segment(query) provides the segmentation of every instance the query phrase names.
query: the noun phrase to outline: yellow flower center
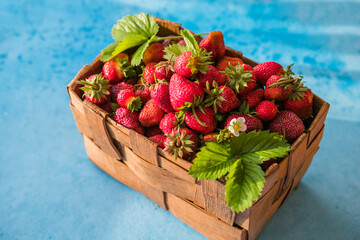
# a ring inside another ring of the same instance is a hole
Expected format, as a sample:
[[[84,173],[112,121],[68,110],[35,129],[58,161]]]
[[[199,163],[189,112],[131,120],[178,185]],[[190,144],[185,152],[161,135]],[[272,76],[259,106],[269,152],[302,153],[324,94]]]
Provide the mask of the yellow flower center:
[[[240,131],[241,127],[241,123],[237,122],[235,122],[233,126],[234,130],[236,131]]]

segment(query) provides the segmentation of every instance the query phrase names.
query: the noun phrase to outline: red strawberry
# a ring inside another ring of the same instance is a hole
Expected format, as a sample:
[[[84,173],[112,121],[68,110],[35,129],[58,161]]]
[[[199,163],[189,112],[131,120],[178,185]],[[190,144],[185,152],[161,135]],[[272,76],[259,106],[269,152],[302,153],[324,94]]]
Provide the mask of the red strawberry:
[[[109,85],[109,80],[104,78],[103,78],[101,74],[96,74],[92,75],[88,78],[84,80],[77,81],[78,85],[79,84],[85,85],[79,89],[84,90],[84,92],[83,96],[88,100],[94,103],[99,105],[105,102],[110,94],[109,90],[110,90],[111,85]]]
[[[199,84],[201,87],[201,88],[205,89],[206,87],[206,83],[208,82],[210,87],[214,86],[213,85],[213,81],[215,80],[216,81],[218,85],[224,85],[227,81],[228,80],[225,74],[220,73],[214,66],[208,65],[207,68],[209,69],[205,74],[201,73],[198,74]]]
[[[140,88],[135,91],[135,95],[139,97],[140,97],[141,100],[144,104],[148,102],[151,98],[151,93],[149,87],[150,86],[145,86],[144,88]]]
[[[218,59],[224,56],[225,52],[225,48],[224,39],[222,32],[218,31],[211,31],[204,39],[203,38],[199,44],[199,47],[204,49],[208,52],[211,52],[212,59]]]
[[[239,63],[240,65],[244,64],[243,60],[239,58],[233,57],[223,56],[218,62],[216,66],[216,68],[220,71],[224,71],[229,65],[229,64],[233,66],[237,66]]]
[[[165,151],[170,153],[174,155],[175,159],[178,157],[185,159],[187,159],[192,156],[195,152],[197,145],[197,137],[195,133],[190,130],[186,128],[180,128],[182,129],[175,130],[170,134],[166,134],[167,138],[165,140]]]
[[[265,86],[266,86],[265,92],[264,95],[265,99],[272,100],[276,100],[280,101],[284,100],[289,97],[290,93],[291,93],[293,88],[291,83],[288,82],[288,78],[285,77],[281,75],[272,75],[267,81]],[[275,85],[272,84],[277,84]]]
[[[305,128],[303,123],[301,119],[294,113],[290,111],[280,111],[274,119],[269,125],[269,129],[271,132],[275,132],[283,136],[287,141],[291,143],[293,142],[304,132]]]
[[[102,70],[102,73],[105,78],[109,79],[110,83],[113,84],[119,82],[123,80],[125,76],[124,75],[124,69],[122,65],[120,60],[123,60],[128,58],[128,55],[125,53],[119,53],[117,56],[110,60],[104,63]]]
[[[180,40],[177,44],[184,46],[186,46],[186,44],[184,40]]]
[[[144,78],[148,83],[153,84],[155,83],[155,65],[158,63],[154,62],[150,62],[152,63],[147,64],[144,69],[143,74]]]
[[[145,64],[146,65],[152,62],[159,62],[164,60],[163,55],[164,57],[165,52],[164,51],[164,45],[160,43],[153,43],[149,45],[149,46],[145,51],[143,55],[143,61]]]
[[[170,99],[169,90],[169,86],[166,84],[156,84],[154,88],[151,93],[152,97],[157,103],[161,109],[167,113],[173,112],[174,110],[171,104]]]
[[[139,121],[141,125],[145,127],[150,127],[159,124],[164,115],[164,113],[153,98],[145,104],[139,115]]]
[[[135,92],[130,89],[124,89],[120,91],[119,92],[117,98],[117,102],[119,105],[119,106],[128,108],[131,111],[138,111],[140,108],[142,103],[140,99],[140,97],[136,96]]]
[[[240,64],[235,67],[231,65],[230,65],[225,69],[225,73],[229,80],[227,84],[230,88],[231,88],[237,93],[241,95],[247,93],[253,89],[256,85],[256,79],[254,75],[253,74],[252,68],[250,65],[246,64],[240,65]]]
[[[145,134],[147,137],[151,137],[157,135],[162,134],[162,132],[160,128],[158,127],[160,126],[151,126],[153,127],[145,128]]]
[[[191,78],[195,76],[198,72],[204,73],[209,69],[205,66],[213,63],[209,62],[210,56],[207,55],[206,51],[202,51],[200,50],[195,53],[191,52],[192,51],[187,51],[181,54],[176,58],[174,66],[174,69],[177,74],[186,78]]]
[[[217,141],[217,137],[219,133],[211,133],[204,136],[204,141],[207,142],[215,142]]]
[[[214,113],[212,109],[213,108],[207,107],[203,109],[204,113],[198,108],[196,108],[194,112],[190,111],[185,113],[185,122],[189,128],[191,128],[194,132],[202,134],[208,134],[214,131],[216,127],[216,124],[214,118]]]
[[[284,109],[287,110],[294,112],[298,117],[302,119],[306,119],[310,117],[312,115],[313,109],[312,111],[313,105],[313,94],[311,90],[307,88],[303,87],[302,86],[301,90],[295,90],[295,92],[291,93],[288,99],[284,100],[283,105]]]
[[[225,122],[225,126],[227,127],[229,126],[232,119],[242,117],[245,119],[245,124],[247,127],[246,131],[244,132],[258,131],[262,131],[263,129],[263,125],[261,121],[257,118],[253,116],[245,114],[233,113],[235,114],[232,114],[227,118]]]
[[[143,135],[144,133],[144,128],[139,124],[138,119],[139,113],[137,112],[132,112],[127,109],[128,108],[120,107],[115,112],[114,117],[114,121],[115,121],[120,124],[127,128],[134,130],[139,133]]]
[[[241,101],[245,101],[249,104],[249,108],[251,109],[255,108],[258,103],[264,98],[264,90],[260,88],[256,89],[254,89],[247,93],[241,96]]]
[[[149,140],[158,144],[159,146],[160,147],[164,149],[165,147],[165,141],[167,138],[165,135],[161,134],[157,135],[156,135],[149,137]]]
[[[264,85],[265,85],[268,79],[273,75],[275,75],[282,74],[284,70],[282,66],[279,64],[275,62],[266,62],[259,64],[253,68],[254,74],[255,75],[258,82]]]
[[[222,113],[226,113],[230,111],[235,108],[240,106],[240,101],[237,97],[233,90],[227,86],[222,86],[218,87],[217,84],[214,84],[214,89],[210,89],[209,85],[205,92],[209,95],[205,101],[205,105],[208,106],[213,106],[215,113],[217,112]]]
[[[255,110],[259,119],[263,121],[269,121],[273,119],[276,115],[278,110],[276,105],[272,102],[265,100],[263,101],[262,101],[257,105]]]
[[[117,102],[117,96],[119,91],[125,89],[129,89],[133,91],[136,91],[136,88],[132,85],[126,82],[122,82],[114,85],[110,88],[110,95],[111,99],[113,102]]]
[[[176,116],[176,113],[172,112],[173,113],[169,113],[164,116],[159,125],[160,129],[165,133],[170,134],[174,128],[175,128],[180,125],[179,121]]]
[[[174,74],[171,78],[169,86],[170,101],[172,106],[176,111],[180,111],[182,107],[184,107],[186,102],[190,103],[194,103],[195,97],[199,99],[203,97],[204,93],[203,89],[197,84],[177,74]]]
[[[173,74],[172,67],[169,62],[161,61],[163,62],[159,62],[155,67],[155,75],[158,80],[164,80],[169,81],[171,77]]]

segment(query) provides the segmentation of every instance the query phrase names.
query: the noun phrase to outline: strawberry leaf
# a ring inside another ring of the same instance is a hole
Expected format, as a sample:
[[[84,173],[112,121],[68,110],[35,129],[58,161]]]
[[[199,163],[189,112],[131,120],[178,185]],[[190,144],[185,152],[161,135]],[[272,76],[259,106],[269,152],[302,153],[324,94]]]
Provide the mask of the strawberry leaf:
[[[125,39],[118,43],[118,44],[115,49],[112,53],[112,57],[114,57],[120,53],[130,48],[141,45],[149,40],[145,37],[141,35],[132,35],[125,38]]]
[[[194,53],[198,51],[196,50],[199,50],[199,46],[196,40],[189,30],[185,29],[184,29],[180,31],[181,36],[183,36],[183,38],[186,44],[187,49],[189,49],[186,51],[190,51]]]
[[[102,54],[100,60],[101,58],[101,61],[105,62],[109,60],[113,57],[112,54],[116,47],[118,46],[119,42],[120,41],[115,41],[115,42],[111,44],[105,48],[101,51]]]
[[[165,52],[164,59],[173,61],[177,60],[175,59],[184,52],[188,51],[188,50],[186,46],[181,45],[174,43],[176,44],[172,44],[166,47],[165,48]]]

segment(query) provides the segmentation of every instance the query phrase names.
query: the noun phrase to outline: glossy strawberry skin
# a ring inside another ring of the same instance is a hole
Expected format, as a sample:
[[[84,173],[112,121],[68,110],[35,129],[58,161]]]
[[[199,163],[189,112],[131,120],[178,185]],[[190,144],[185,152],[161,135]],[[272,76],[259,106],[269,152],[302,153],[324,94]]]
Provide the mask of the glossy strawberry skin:
[[[177,127],[177,125],[175,124],[177,121],[176,117],[174,112],[166,114],[160,122],[159,127],[164,133],[169,134],[171,133],[173,129]]]
[[[262,101],[257,105],[255,110],[259,119],[263,121],[270,121],[276,116],[277,112],[277,106],[273,103],[267,100],[263,100],[265,101]]]
[[[123,71],[116,60],[117,59],[121,59],[121,60],[125,59],[128,55],[125,53],[120,53],[114,58],[104,63],[102,70],[102,74],[104,78],[109,79],[109,83],[112,84],[114,84],[120,82],[124,79],[124,75]]]
[[[286,88],[283,86],[278,86],[268,87],[271,85],[278,82],[280,79],[284,78],[284,76],[278,75],[272,75],[267,81],[265,86],[266,86],[265,92],[264,95],[265,99],[272,100],[282,101],[288,98],[291,93],[292,89],[292,88],[291,84],[288,89],[284,89]]]
[[[216,66],[216,68],[220,71],[224,71],[226,67],[230,66],[229,65],[229,63],[233,66],[237,66],[239,64],[244,64],[243,60],[239,58],[233,57],[223,56],[218,62]]]
[[[283,73],[284,70],[282,66],[279,64],[275,62],[266,62],[259,64],[253,68],[257,81],[262,84],[265,85],[268,79],[273,75],[275,75]]]
[[[220,86],[219,88],[220,90],[223,89],[220,95],[222,97],[226,100],[224,101],[219,101],[220,104],[217,107],[217,111],[220,113],[226,113],[230,111],[235,108],[240,106],[240,101],[237,97],[235,93],[232,89],[227,86]]]
[[[201,73],[198,74],[199,84],[201,87],[201,88],[205,89],[206,87],[206,83],[208,82],[210,87],[212,88],[214,79],[218,85],[223,85],[227,82],[227,78],[225,74],[220,73],[216,67],[209,65],[206,67],[209,69],[205,74]]]
[[[271,132],[275,132],[285,137],[285,139],[291,143],[295,141],[304,131],[305,129],[304,125],[302,121],[295,113],[290,111],[284,110],[285,111],[280,111],[275,118],[271,121],[269,125],[269,129]]]
[[[241,101],[245,101],[249,104],[249,108],[252,109],[256,107],[259,102],[261,102],[262,99],[263,101],[264,95],[264,90],[260,88],[256,89],[254,89],[247,93],[241,96]]]
[[[214,113],[212,109],[213,108],[208,107],[203,109],[205,113],[205,114],[201,112],[201,110],[197,108],[196,110],[195,108],[195,112],[200,121],[204,123],[206,125],[204,126],[200,125],[200,124],[197,120],[192,112],[190,111],[185,113],[185,122],[189,128],[193,130],[195,132],[201,134],[208,134],[214,131],[216,127],[216,124],[214,118]]]
[[[115,112],[114,117],[114,121],[122,125],[127,128],[134,130],[140,134],[144,135],[144,128],[139,124],[138,119],[139,113],[137,112],[132,112],[126,108],[122,107],[119,107]]]
[[[149,46],[145,51],[143,55],[143,61],[145,64],[146,65],[152,62],[159,62],[165,60],[163,57],[165,53],[164,50],[164,45],[160,43],[153,43],[149,45]]]
[[[153,84],[155,83],[155,65],[158,63],[154,62],[152,62],[150,63],[145,66],[143,74],[144,78],[148,83]]]
[[[149,140],[158,144],[160,148],[165,148],[165,140],[168,138],[163,134],[160,134],[156,135],[149,137]]]
[[[244,114],[235,113],[228,116],[228,117],[225,122],[225,126],[227,127],[229,126],[232,119],[242,117],[245,119],[245,125],[247,126],[247,130],[244,132],[258,131],[262,131],[263,129],[263,125],[261,121],[257,118],[256,117]]]
[[[185,131],[186,131],[186,136],[192,136],[188,139],[194,143],[191,148],[192,150],[192,152],[190,153],[184,152],[183,157],[181,158],[186,159],[190,157],[195,154],[198,143],[196,134],[192,131],[190,129],[184,128],[179,129],[177,130],[181,133],[180,134]],[[167,137],[165,140],[165,146],[168,145],[171,140]]]
[[[203,38],[199,44],[199,47],[206,50],[207,52],[211,52],[212,58],[213,59],[218,59],[224,56],[225,52],[225,48],[224,39],[223,35],[221,31],[211,31],[204,39]]]
[[[193,102],[195,97],[199,98],[203,96],[204,92],[202,88],[197,84],[177,74],[175,74],[171,77],[169,87],[170,101],[172,106],[174,110],[179,111],[182,106],[184,106],[185,102]]]
[[[137,97],[134,91],[130,89],[123,89],[118,92],[117,99],[117,103],[118,103],[120,107],[127,107],[129,102],[133,99],[131,98]]]
[[[175,59],[174,69],[177,74],[181,76],[186,78],[190,78],[194,77],[197,73],[197,72],[192,73],[191,70],[192,69],[187,67],[187,66],[189,62],[189,58],[191,57],[191,52],[189,51],[187,51],[178,56],[176,60]]]
[[[140,124],[144,127],[150,127],[159,124],[164,115],[164,113],[153,98],[145,104],[139,115],[139,120]]]
[[[298,100],[297,99],[293,100],[289,99],[284,100],[283,105],[284,109],[287,110],[294,112],[299,118],[303,120],[308,118],[312,115],[313,111],[313,95],[312,90],[308,89],[304,92],[306,95]]]
[[[114,85],[110,88],[110,95],[111,99],[113,102],[117,102],[117,96],[119,91],[125,89],[129,89],[133,91],[137,90],[136,89],[134,86],[126,82],[121,82]]]
[[[154,88],[151,93],[152,97],[158,104],[161,109],[167,113],[173,112],[174,110],[171,104],[170,99],[169,90],[169,86],[166,84],[157,84]]]
[[[145,104],[151,99],[151,93],[148,86],[146,86],[142,89],[138,89],[135,91],[135,95],[140,97],[140,98],[144,105]]]

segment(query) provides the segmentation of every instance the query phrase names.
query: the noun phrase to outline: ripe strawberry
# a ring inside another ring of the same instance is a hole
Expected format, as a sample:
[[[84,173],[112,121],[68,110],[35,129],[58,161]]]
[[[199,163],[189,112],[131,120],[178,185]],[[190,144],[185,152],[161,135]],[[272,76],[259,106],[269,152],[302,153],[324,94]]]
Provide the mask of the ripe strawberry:
[[[204,141],[207,142],[215,142],[217,141],[217,137],[219,133],[211,133],[204,136]]]
[[[247,127],[246,131],[244,132],[258,131],[262,131],[263,129],[263,125],[261,121],[257,118],[253,116],[245,114],[234,113],[229,116],[228,117],[225,122],[225,126],[227,127],[229,126],[232,119],[241,117],[245,118],[245,124]]]
[[[231,65],[230,65],[225,69],[225,73],[229,80],[227,84],[230,88],[231,88],[237,93],[241,95],[242,95],[251,91],[256,85],[256,79],[254,75],[253,74],[252,68],[249,64],[245,64],[241,65],[239,64],[235,67]]]
[[[212,64],[213,63],[209,61],[210,57],[206,51],[204,50],[199,50],[195,53],[190,51],[187,51],[181,54],[176,58],[174,66],[174,69],[177,74],[186,78],[191,78],[195,76],[198,72],[205,73],[209,69],[205,66]]]
[[[119,53],[117,56],[110,60],[104,63],[102,70],[102,73],[105,78],[109,79],[110,83],[113,84],[119,82],[121,82],[125,77],[125,70],[126,68],[126,72],[132,73],[128,75],[133,75],[134,71],[130,64],[128,59],[128,55],[125,53]]]
[[[208,107],[204,108],[203,107],[203,112],[198,108],[197,108],[193,111],[189,111],[185,113],[185,122],[187,126],[195,132],[197,133],[204,134],[208,134],[214,131],[216,127],[216,124],[214,118],[214,113],[212,109],[213,108]]]
[[[153,98],[145,104],[139,115],[139,121],[141,125],[145,127],[150,127],[159,124],[164,115],[164,113]]]
[[[135,92],[130,89],[124,89],[120,91],[119,92],[117,96],[117,102],[121,107],[125,107],[131,111],[131,112],[136,111],[138,111],[140,108],[142,103],[140,99],[140,97],[136,96]]]
[[[205,106],[209,106],[207,107],[213,106],[214,112],[217,113],[217,112],[222,113],[226,113],[230,111],[235,108],[240,106],[240,101],[237,97],[233,90],[227,86],[222,86],[218,87],[215,81],[214,88],[212,89],[208,86],[206,90],[205,90],[208,95],[208,96],[205,101]]]
[[[173,130],[171,134],[166,134],[167,138],[165,140],[165,151],[170,153],[174,155],[175,159],[178,157],[185,159],[187,159],[192,156],[195,152],[197,145],[197,137],[195,133],[190,130],[186,128],[182,128],[177,130]]]
[[[269,129],[271,132],[275,132],[283,136],[287,141],[291,143],[293,142],[304,132],[305,128],[303,123],[301,119],[293,112],[285,110],[286,111],[280,111],[274,119],[269,125]]]
[[[181,123],[180,119],[177,118],[175,112],[171,112],[171,113],[166,114],[161,121],[159,125],[159,128],[165,133],[169,134],[171,133],[173,129],[177,128]]]
[[[276,105],[274,103],[267,100],[263,100],[265,101],[262,101],[257,105],[255,110],[259,119],[263,121],[269,121],[273,119],[276,115],[278,110]]]
[[[216,66],[216,68],[220,71],[224,71],[229,65],[229,64],[233,66],[237,66],[239,63],[240,65],[244,64],[243,60],[239,58],[233,57],[223,56],[218,62]]]
[[[77,81],[78,85],[79,84],[85,85],[79,89],[84,90],[84,92],[83,96],[88,100],[98,105],[99,105],[105,102],[110,94],[109,90],[110,90],[111,85],[109,85],[109,80],[104,78],[103,78],[101,74],[95,74],[90,76],[88,76],[90,77],[84,80]]]
[[[211,31],[204,39],[203,38],[199,44],[199,47],[205,49],[207,52],[211,52],[212,59],[218,59],[224,56],[225,52],[225,48],[224,39],[223,35],[221,31]]]
[[[299,88],[290,94],[289,98],[285,100],[284,99],[283,106],[285,110],[288,110],[294,112],[297,116],[303,120],[308,118],[312,115],[313,109],[313,94],[311,90],[305,87],[301,87],[299,90]]]
[[[227,81],[228,80],[225,74],[220,73],[214,66],[208,65],[207,68],[209,69],[205,74],[201,73],[198,74],[199,84],[201,87],[201,88],[205,89],[206,87],[206,83],[208,82],[210,87],[214,86],[213,85],[213,81],[215,80],[218,85],[224,85]]]
[[[165,80],[168,82],[173,74],[171,63],[168,61],[164,61],[157,63],[157,65],[155,67],[155,75],[157,80]]]
[[[162,134],[158,134],[160,135],[156,135],[149,137],[149,140],[158,144],[160,148],[163,148],[164,150],[165,146],[165,141],[167,138],[168,137]]]
[[[157,135],[162,134],[162,132],[160,128],[158,127],[160,126],[151,126],[153,127],[145,128],[145,134],[147,137],[151,137]]]
[[[164,57],[165,52],[164,51],[164,45],[160,43],[153,43],[149,45],[149,46],[145,51],[143,55],[143,61],[145,64],[146,65],[152,62],[156,62],[156,63],[164,60],[163,55]]]
[[[256,89],[254,89],[247,93],[241,96],[241,101],[245,101],[249,104],[249,108],[251,109],[255,108],[258,103],[264,98],[264,90],[260,88]]]
[[[113,102],[117,102],[117,96],[119,91],[125,89],[129,89],[133,91],[136,91],[136,88],[132,85],[126,82],[120,82],[122,83],[118,83],[112,86],[111,85],[110,91],[110,95],[111,99]]]
[[[265,92],[264,95],[265,99],[272,100],[276,100],[280,101],[284,100],[289,97],[290,93],[291,93],[293,88],[291,83],[288,82],[288,78],[285,77],[281,75],[272,75],[267,81],[265,86],[266,86]]]
[[[122,107],[119,107],[115,112],[114,117],[114,121],[115,121],[120,124],[127,128],[134,130],[140,134],[144,135],[144,128],[139,124],[138,119],[139,113],[137,112],[132,112],[126,108]]]
[[[258,82],[264,85],[265,85],[268,79],[273,75],[277,75],[282,74],[284,70],[282,66],[279,64],[275,62],[266,62],[259,64],[253,68],[254,74],[255,75]]]
[[[144,69],[143,72],[143,76],[146,82],[151,83],[149,84],[154,84],[155,82],[155,65],[158,63],[154,62],[150,62],[152,63],[147,64]]]
[[[173,112],[174,110],[172,106],[170,101],[169,88],[168,84],[156,84],[154,88],[151,93],[152,97],[157,103],[160,108],[167,113]]]
[[[140,97],[140,98],[142,102],[142,103],[146,104],[151,98],[151,94],[149,86],[145,86],[144,88],[140,88],[135,91],[135,95],[139,97]]]
[[[169,86],[170,101],[172,106],[174,110],[179,111],[187,104],[185,103],[194,103],[195,98],[199,99],[203,97],[204,93],[203,89],[197,84],[177,74],[174,74],[171,78]]]

